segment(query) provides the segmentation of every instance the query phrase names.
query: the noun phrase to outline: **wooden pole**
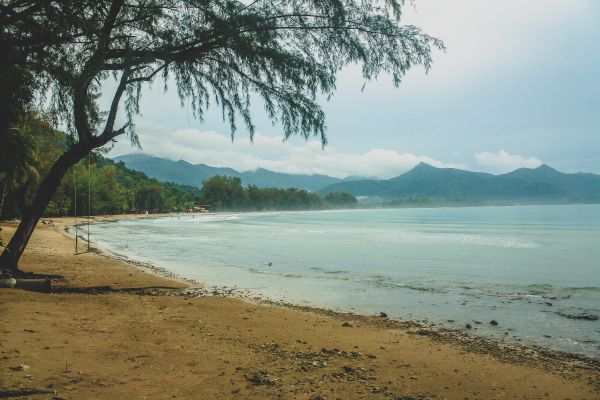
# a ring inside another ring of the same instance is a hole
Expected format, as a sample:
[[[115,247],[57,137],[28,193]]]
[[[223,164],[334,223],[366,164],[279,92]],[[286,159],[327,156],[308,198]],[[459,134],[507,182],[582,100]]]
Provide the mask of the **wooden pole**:
[[[92,153],[88,154],[88,207],[87,228],[87,250],[89,253],[90,249],[90,225],[91,203],[91,169],[90,162],[91,154]]]
[[[77,188],[76,173],[75,168],[73,172],[74,182],[74,213],[75,233],[75,254],[77,254],[78,246],[78,237],[77,216]]]

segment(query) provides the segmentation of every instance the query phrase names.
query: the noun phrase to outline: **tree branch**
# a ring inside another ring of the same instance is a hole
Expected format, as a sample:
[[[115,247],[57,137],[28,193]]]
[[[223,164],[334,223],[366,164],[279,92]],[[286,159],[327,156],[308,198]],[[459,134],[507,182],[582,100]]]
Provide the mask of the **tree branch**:
[[[116,90],[112,100],[111,105],[105,126],[103,132],[99,137],[101,138],[112,133],[119,105],[122,95],[126,88],[129,82],[130,70],[125,70],[122,74],[119,84]],[[106,142],[108,142],[109,138]]]

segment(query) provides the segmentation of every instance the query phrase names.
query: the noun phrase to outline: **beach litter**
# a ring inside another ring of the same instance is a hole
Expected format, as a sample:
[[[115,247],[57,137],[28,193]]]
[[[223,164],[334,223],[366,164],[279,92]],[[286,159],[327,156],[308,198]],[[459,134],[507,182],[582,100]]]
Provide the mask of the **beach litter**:
[[[29,366],[25,364],[21,364],[15,367],[10,367],[12,370],[17,371],[26,371],[30,369],[30,366]]]

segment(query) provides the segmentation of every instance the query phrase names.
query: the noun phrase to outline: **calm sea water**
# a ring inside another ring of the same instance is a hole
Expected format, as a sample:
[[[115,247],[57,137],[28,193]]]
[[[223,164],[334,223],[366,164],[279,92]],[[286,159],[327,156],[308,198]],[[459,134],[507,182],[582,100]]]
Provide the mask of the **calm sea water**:
[[[393,317],[425,321],[460,330],[470,323],[473,333],[600,357],[600,320],[574,319],[579,316],[600,316],[600,205],[576,205],[370,210],[223,214],[126,220],[92,226],[92,240],[111,251],[164,267],[178,274],[217,286],[239,287],[272,299],[367,314],[384,312]],[[498,326],[490,326],[490,320],[498,320]]]

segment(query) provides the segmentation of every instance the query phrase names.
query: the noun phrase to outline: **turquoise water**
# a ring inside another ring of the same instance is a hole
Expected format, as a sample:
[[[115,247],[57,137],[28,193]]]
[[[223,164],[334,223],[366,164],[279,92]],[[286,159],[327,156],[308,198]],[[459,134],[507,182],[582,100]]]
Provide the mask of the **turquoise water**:
[[[454,329],[463,329],[469,323],[476,334],[600,357],[600,320],[573,319],[578,316],[600,316],[600,205],[577,205],[369,210],[222,214],[126,220],[93,225],[92,240],[111,251],[164,267],[180,275],[217,286],[237,287],[276,300],[368,314],[384,312],[393,317],[426,321]],[[498,326],[490,326],[490,320],[498,320]]]

